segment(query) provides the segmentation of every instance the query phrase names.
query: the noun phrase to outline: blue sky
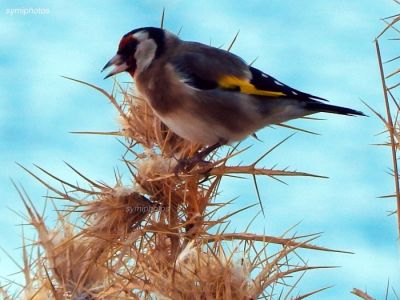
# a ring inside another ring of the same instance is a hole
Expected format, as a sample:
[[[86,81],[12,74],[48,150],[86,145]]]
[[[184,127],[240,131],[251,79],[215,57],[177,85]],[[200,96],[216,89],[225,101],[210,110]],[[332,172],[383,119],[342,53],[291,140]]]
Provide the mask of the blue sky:
[[[62,162],[67,161],[90,177],[112,183],[114,166],[124,169],[119,161],[123,148],[114,138],[106,137],[73,135],[68,132],[86,130],[115,131],[117,114],[102,96],[86,88],[63,79],[60,74],[92,82],[106,89],[111,89],[112,80],[104,81],[100,69],[115,52],[120,36],[134,28],[159,25],[162,8],[166,8],[165,27],[175,33],[182,27],[181,38],[216,45],[228,45],[239,29],[240,35],[232,50],[249,62],[258,57],[255,66],[296,88],[330,99],[333,103],[369,112],[360,102],[360,98],[382,111],[383,107],[375,53],[372,41],[383,25],[378,19],[396,13],[398,8],[392,1],[352,0],[312,0],[224,1],[1,1],[0,6],[0,32],[2,39],[0,46],[0,245],[18,259],[20,255],[20,219],[7,208],[23,211],[21,202],[9,179],[20,182],[39,206],[46,190],[20,169],[14,162],[30,167],[34,162],[67,180],[77,179]],[[284,185],[270,179],[258,178],[267,217],[258,219],[252,228],[255,232],[279,235],[293,225],[301,221],[296,231],[302,234],[324,232],[318,243],[323,246],[356,252],[352,255],[301,252],[311,264],[340,265],[338,269],[311,272],[305,275],[300,293],[328,285],[336,285],[315,299],[353,299],[349,292],[352,287],[366,289],[378,298],[383,297],[388,277],[397,289],[400,285],[398,248],[395,217],[386,217],[388,210],[394,209],[394,201],[375,197],[393,192],[391,178],[386,172],[390,166],[389,150],[370,145],[384,140],[384,136],[376,136],[383,128],[376,118],[354,118],[323,114],[324,121],[295,121],[290,123],[322,134],[318,136],[298,133],[263,161],[266,167],[276,165],[327,176],[331,179],[290,178],[285,181],[290,185]],[[223,184],[223,201],[240,196],[231,209],[236,209],[258,201],[250,180],[228,179]],[[290,129],[263,129],[258,135],[264,143],[250,139],[245,142],[254,146],[240,159],[248,162],[290,134]],[[48,8],[48,14],[9,15],[6,10],[13,8]],[[0,275],[6,276],[16,270],[8,258],[0,253]],[[236,218],[237,230],[243,229],[257,208]],[[118,79],[129,80],[125,74]]]

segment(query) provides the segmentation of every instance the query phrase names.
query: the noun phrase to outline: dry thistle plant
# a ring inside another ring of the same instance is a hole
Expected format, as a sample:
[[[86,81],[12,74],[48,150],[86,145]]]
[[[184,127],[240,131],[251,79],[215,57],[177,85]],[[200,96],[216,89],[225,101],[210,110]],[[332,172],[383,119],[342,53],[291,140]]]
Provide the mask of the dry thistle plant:
[[[356,288],[355,288],[350,292],[355,295],[359,298],[366,300],[375,300],[375,298],[371,297],[368,293]]]
[[[390,215],[397,214],[398,234],[400,238],[400,192],[399,169],[398,162],[400,134],[400,125],[399,120],[400,106],[398,100],[398,89],[400,84],[396,78],[400,72],[400,68],[392,65],[398,62],[399,56],[383,58],[383,56],[391,55],[391,43],[396,42],[399,38],[400,31],[396,26],[400,19],[400,13],[383,19],[385,27],[375,40],[375,44],[384,98],[385,115],[383,115],[373,108],[364,102],[369,108],[383,123],[385,127],[384,133],[388,133],[388,141],[379,145],[389,147],[391,151],[392,163],[391,175],[393,176],[394,184],[394,193],[381,197],[384,198],[396,198],[396,210],[391,212]],[[387,41],[386,36],[394,33],[395,37],[391,36]],[[385,49],[382,53],[381,48],[382,43]],[[400,5],[400,2],[394,0],[394,2]]]
[[[382,58],[385,56],[392,55],[390,49],[392,43],[398,41],[400,30],[395,26],[400,20],[400,14],[396,14],[381,20],[386,24],[384,28],[374,41],[378,62],[384,101],[385,115],[380,113],[365,102],[364,103],[382,122],[385,128],[383,132],[388,135],[388,141],[377,145],[389,147],[391,152],[392,162],[392,168],[390,174],[393,178],[394,186],[394,193],[380,198],[396,198],[396,210],[389,212],[389,215],[397,215],[398,235],[400,238],[400,184],[398,160],[398,156],[400,152],[399,144],[400,138],[400,125],[399,121],[400,107],[398,99],[398,89],[400,85],[396,77],[400,72],[400,68],[392,65],[398,62],[400,56],[388,57]],[[355,288],[352,293],[363,299],[375,299],[367,293]],[[388,299],[389,293],[389,282],[387,284],[385,299]],[[392,287],[393,294],[398,300],[399,298]],[[385,38],[390,34],[395,34],[395,37],[390,36],[389,40]],[[396,4],[400,5],[399,0],[393,0]],[[381,49],[381,45],[384,45],[383,52]]]
[[[299,281],[291,278],[294,273],[299,273],[299,279],[305,270],[328,267],[311,267],[296,253],[299,248],[327,251],[331,250],[310,244],[318,235],[283,237],[252,234],[246,231],[232,233],[228,232],[229,218],[243,210],[217,217],[229,203],[218,203],[220,183],[223,177],[247,174],[251,176],[315,176],[310,174],[257,167],[258,163],[269,151],[249,165],[227,165],[230,158],[241,153],[235,146],[225,155],[218,157],[216,152],[212,153],[210,164],[200,164],[189,172],[178,177],[172,172],[178,158],[192,155],[200,149],[200,145],[194,145],[175,135],[156,118],[144,100],[136,95],[132,88],[123,89],[116,83],[116,89],[123,100],[118,102],[115,96],[91,84],[75,80],[91,87],[104,94],[116,108],[120,116],[121,130],[117,133],[125,138],[126,153],[123,158],[132,179],[131,185],[123,185],[120,175],[116,174],[116,183],[112,186],[89,179],[73,167],[68,165],[89,187],[69,183],[38,167],[46,175],[59,182],[59,187],[49,183],[28,169],[23,168],[48,188],[54,194],[47,199],[52,202],[62,200],[67,210],[54,206],[57,212],[57,222],[51,229],[46,225],[43,215],[36,210],[32,202],[22,188],[17,188],[27,210],[26,220],[37,232],[39,238],[29,246],[24,241],[23,250],[24,263],[21,269],[25,278],[25,284],[20,295],[24,299],[253,299],[261,298],[274,299],[287,299]],[[302,299],[322,290],[295,297]],[[6,290],[0,288],[1,292],[6,295]]]

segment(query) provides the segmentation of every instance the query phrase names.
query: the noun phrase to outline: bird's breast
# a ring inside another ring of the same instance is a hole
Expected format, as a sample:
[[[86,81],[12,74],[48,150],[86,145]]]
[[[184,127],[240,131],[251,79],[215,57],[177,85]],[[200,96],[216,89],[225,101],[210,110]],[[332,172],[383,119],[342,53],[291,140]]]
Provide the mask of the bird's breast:
[[[187,89],[181,83],[174,73],[167,67],[160,68],[151,68],[139,74],[135,78],[136,86],[138,90],[145,98],[149,104],[158,115],[166,115],[185,105],[185,98],[187,97],[188,93]]]

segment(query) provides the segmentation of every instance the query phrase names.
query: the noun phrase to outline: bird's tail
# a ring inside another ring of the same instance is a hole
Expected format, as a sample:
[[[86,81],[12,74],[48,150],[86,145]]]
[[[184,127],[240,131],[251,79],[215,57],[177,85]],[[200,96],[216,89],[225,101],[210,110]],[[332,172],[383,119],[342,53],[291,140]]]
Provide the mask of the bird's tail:
[[[322,112],[338,114],[345,115],[355,116],[357,115],[362,116],[366,116],[363,112],[348,108],[339,106],[332,105],[316,101],[314,102],[307,102],[305,108],[308,110],[315,112]]]

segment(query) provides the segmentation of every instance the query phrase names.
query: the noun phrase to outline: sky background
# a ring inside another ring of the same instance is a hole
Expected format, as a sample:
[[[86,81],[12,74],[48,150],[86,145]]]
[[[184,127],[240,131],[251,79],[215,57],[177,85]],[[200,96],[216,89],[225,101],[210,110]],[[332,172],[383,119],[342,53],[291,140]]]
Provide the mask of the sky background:
[[[232,51],[250,62],[258,56],[255,66],[298,89],[330,99],[332,103],[364,111],[371,115],[360,99],[383,112],[383,103],[373,40],[384,25],[379,19],[397,13],[400,7],[389,0],[311,0],[225,1],[1,1],[0,9],[0,245],[17,260],[22,256],[19,249],[22,219],[10,210],[23,211],[22,204],[9,178],[22,184],[36,205],[41,206],[46,190],[18,167],[15,161],[30,168],[35,163],[64,179],[74,181],[78,179],[62,162],[68,162],[91,178],[113,184],[113,167],[126,172],[119,160],[124,148],[112,137],[73,135],[70,131],[112,131],[117,129],[117,113],[103,96],[85,87],[63,79],[60,74],[94,83],[110,91],[113,80],[103,81],[99,70],[114,54],[121,36],[134,28],[159,25],[162,8],[166,8],[165,27],[173,32],[181,31],[181,38],[227,47],[239,29],[240,33]],[[266,158],[261,165],[285,167],[326,176],[330,179],[288,178],[285,185],[271,179],[258,178],[266,216],[258,218],[251,228],[252,232],[280,235],[300,221],[295,231],[301,234],[324,232],[317,242],[321,246],[356,252],[352,255],[303,251],[302,255],[312,265],[337,265],[339,269],[311,271],[305,275],[298,291],[304,293],[324,286],[335,285],[331,289],[313,298],[322,299],[354,299],[349,292],[354,287],[366,289],[377,298],[383,299],[388,278],[395,288],[400,289],[399,256],[395,217],[387,217],[387,211],[394,209],[394,200],[376,198],[392,192],[392,179],[387,173],[391,165],[389,149],[370,145],[385,141],[384,135],[376,136],[384,127],[375,117],[357,118],[332,115],[320,115],[325,121],[296,121],[289,123],[322,134],[318,136],[302,133],[297,134]],[[231,211],[258,202],[251,180],[228,179],[223,183],[221,201],[240,196],[231,207]],[[249,163],[292,132],[283,128],[272,129],[268,128],[257,133],[262,142],[249,139],[245,142],[254,146],[239,159]],[[17,269],[5,255],[0,253],[0,275],[7,278]],[[243,230],[259,207],[236,217],[233,229]],[[14,8],[43,8],[48,10],[46,14],[11,15],[9,10]],[[383,58],[391,58],[399,47],[392,41]],[[119,75],[120,81],[130,80],[126,75]]]

